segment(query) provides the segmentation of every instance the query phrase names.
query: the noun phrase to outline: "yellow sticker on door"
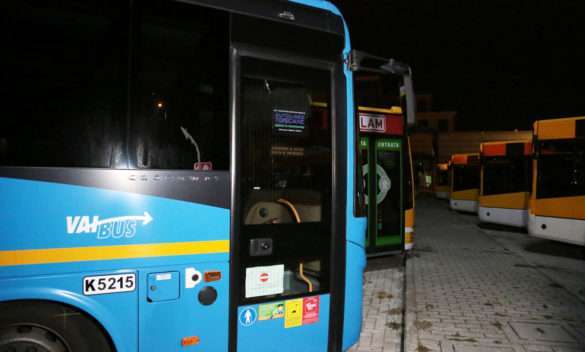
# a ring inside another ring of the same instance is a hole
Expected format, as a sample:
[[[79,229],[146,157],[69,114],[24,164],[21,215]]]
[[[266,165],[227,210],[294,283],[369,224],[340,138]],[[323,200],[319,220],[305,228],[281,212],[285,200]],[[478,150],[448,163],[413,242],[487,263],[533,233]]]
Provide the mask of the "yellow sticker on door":
[[[297,299],[287,300],[285,303],[285,310],[284,327],[287,328],[297,327],[302,325],[303,298]]]

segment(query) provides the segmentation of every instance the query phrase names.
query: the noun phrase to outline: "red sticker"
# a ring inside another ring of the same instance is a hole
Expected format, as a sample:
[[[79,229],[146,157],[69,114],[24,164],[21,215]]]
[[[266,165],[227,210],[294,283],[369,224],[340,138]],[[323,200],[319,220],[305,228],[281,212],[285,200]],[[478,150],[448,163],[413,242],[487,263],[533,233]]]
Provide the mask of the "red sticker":
[[[212,171],[213,169],[213,164],[211,161],[207,161],[205,162],[198,162],[194,164],[194,170],[199,171]]]
[[[313,297],[307,297],[303,299],[303,307],[302,324],[311,324],[319,321],[319,296],[315,296]]]

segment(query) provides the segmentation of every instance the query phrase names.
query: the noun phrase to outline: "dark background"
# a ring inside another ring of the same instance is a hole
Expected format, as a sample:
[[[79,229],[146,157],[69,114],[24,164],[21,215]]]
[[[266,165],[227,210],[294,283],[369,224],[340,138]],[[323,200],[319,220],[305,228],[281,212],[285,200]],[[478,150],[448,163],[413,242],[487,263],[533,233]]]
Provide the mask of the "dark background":
[[[331,0],[340,8],[348,23],[353,47],[368,52],[405,61],[413,67],[416,93],[429,93],[433,95],[434,110],[453,110],[458,112],[457,125],[458,129],[529,129],[535,119],[581,115],[585,114],[585,21],[585,1],[565,0],[512,0],[502,1],[444,0],[438,1],[388,0]]]

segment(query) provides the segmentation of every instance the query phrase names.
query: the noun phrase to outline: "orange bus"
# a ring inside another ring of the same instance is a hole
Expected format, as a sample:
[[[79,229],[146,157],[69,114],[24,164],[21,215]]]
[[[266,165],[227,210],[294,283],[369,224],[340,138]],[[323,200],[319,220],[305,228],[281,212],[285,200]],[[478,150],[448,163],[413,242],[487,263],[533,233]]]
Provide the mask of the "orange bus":
[[[434,190],[434,194],[436,198],[441,199],[449,199],[450,188],[449,179],[449,163],[439,163],[435,165],[435,170],[433,180]]]
[[[481,184],[479,200],[479,218],[481,222],[520,227],[526,227],[528,219],[528,208],[530,193],[531,179],[532,143],[527,141],[500,141],[481,143],[480,148],[481,176]]]
[[[472,153],[468,154],[455,154],[451,156],[450,205],[451,209],[459,211],[477,213],[478,207],[478,200],[480,184],[480,166],[478,153]]]
[[[534,122],[534,140],[533,181],[530,205],[528,226],[529,234],[533,236],[548,239],[585,246],[585,117],[575,117],[549,120],[542,120]]]

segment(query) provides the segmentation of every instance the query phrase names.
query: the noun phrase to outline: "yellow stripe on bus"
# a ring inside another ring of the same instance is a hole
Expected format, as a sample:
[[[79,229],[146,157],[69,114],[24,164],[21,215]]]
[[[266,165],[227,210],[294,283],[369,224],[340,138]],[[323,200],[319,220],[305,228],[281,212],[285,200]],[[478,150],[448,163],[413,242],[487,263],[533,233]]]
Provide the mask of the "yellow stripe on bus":
[[[394,106],[388,109],[386,108],[378,108],[362,106],[358,106],[358,111],[362,112],[373,112],[377,113],[394,114],[402,114],[402,110],[400,107]]]
[[[171,256],[225,253],[229,253],[229,240],[217,240],[215,241],[206,241],[163,243],[107,246],[80,247],[72,248],[29,249],[21,250],[0,251],[0,266],[7,266],[74,262],[141,258]]]

